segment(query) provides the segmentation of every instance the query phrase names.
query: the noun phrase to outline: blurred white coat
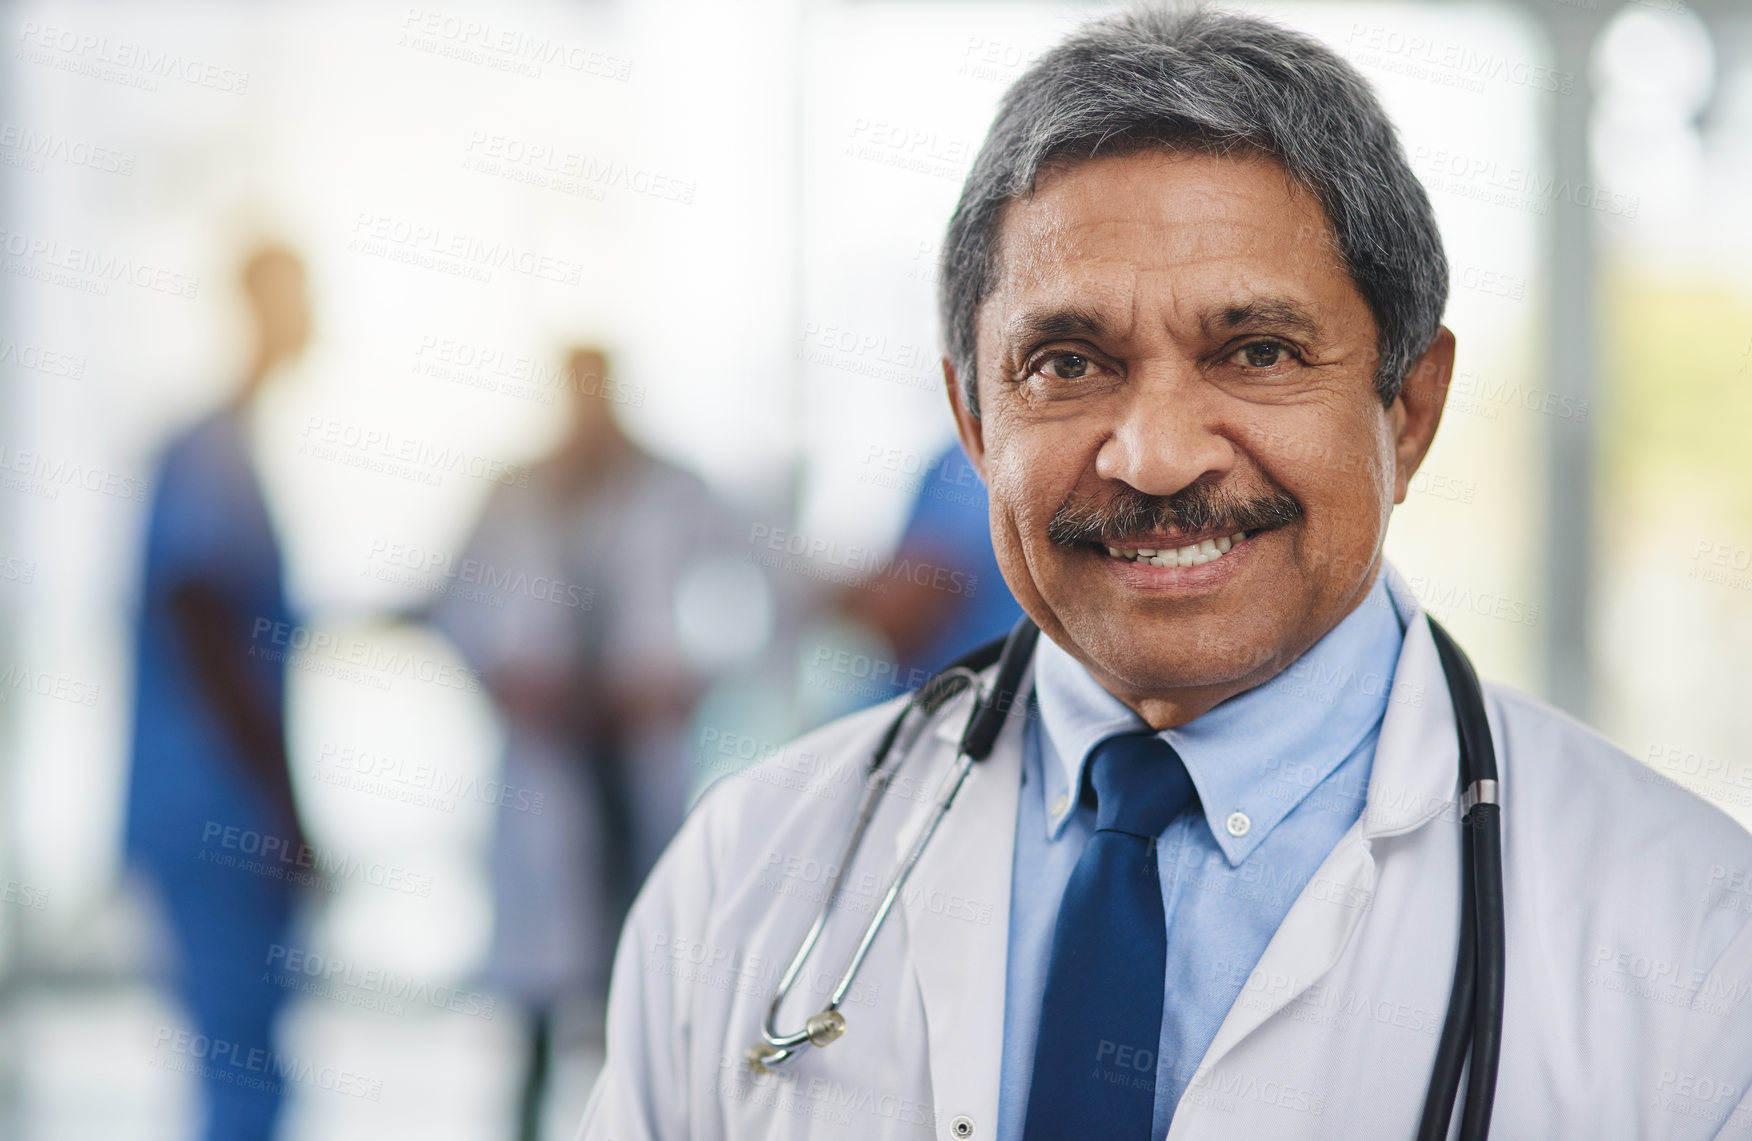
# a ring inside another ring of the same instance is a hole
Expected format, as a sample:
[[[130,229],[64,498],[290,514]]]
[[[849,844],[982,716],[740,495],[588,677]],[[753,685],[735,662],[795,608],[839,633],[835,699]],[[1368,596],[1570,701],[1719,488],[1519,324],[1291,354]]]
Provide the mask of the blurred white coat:
[[[582,677],[585,692],[546,693],[534,700],[563,703],[577,717],[565,728],[503,707],[507,735],[500,778],[507,789],[495,822],[491,863],[496,919],[486,981],[525,1001],[543,1005],[575,991],[605,988],[615,934],[613,869],[623,866],[637,879],[649,868],[682,820],[691,783],[686,708],[641,721],[614,759],[593,754],[587,741],[602,719],[592,708],[608,698],[597,686],[634,694],[658,687],[699,684],[676,625],[677,594],[690,567],[710,552],[732,551],[739,531],[732,517],[697,476],[633,449],[588,488],[573,487],[547,464],[535,469],[528,487],[500,485],[489,500],[459,565],[459,575],[480,589],[452,591],[433,616],[482,676],[545,689]],[[624,803],[611,803],[590,767],[612,763],[624,773]],[[624,838],[631,850],[613,852],[614,837]]]

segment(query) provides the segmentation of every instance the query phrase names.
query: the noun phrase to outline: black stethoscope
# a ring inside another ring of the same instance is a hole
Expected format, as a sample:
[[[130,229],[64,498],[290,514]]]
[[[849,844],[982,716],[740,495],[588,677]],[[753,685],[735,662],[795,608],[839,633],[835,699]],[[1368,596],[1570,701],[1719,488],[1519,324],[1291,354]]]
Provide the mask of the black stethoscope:
[[[846,1032],[846,1020],[839,1010],[862,962],[912,870],[975,763],[986,759],[1020,693],[1019,686],[1040,633],[1037,626],[1024,616],[1007,636],[979,647],[946,666],[915,692],[882,736],[868,766],[858,817],[814,922],[780,980],[763,1025],[762,1041],[748,1048],[746,1059],[757,1072],[778,1066],[807,1045],[826,1046]],[[1463,853],[1461,929],[1453,987],[1416,1141],[1440,1141],[1445,1138],[1468,1054],[1472,1065],[1459,1136],[1464,1141],[1488,1136],[1500,1051],[1505,961],[1500,815],[1495,754],[1477,675],[1463,650],[1437,622],[1427,614],[1458,724]],[[844,875],[898,766],[886,764],[898,741],[907,755],[932,717],[950,698],[971,686],[978,695],[960,741],[957,760],[901,866],[892,874],[885,892],[822,1010],[806,1020],[803,1030],[785,1035],[775,1028],[780,1007],[820,937]],[[990,689],[981,689],[977,674],[996,663],[997,669]]]

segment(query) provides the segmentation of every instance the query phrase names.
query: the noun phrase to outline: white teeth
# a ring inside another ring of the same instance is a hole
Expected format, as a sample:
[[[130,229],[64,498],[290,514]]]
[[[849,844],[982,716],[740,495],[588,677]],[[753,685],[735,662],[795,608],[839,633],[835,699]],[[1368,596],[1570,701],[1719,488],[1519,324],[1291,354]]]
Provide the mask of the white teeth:
[[[1185,567],[1201,565],[1219,558],[1248,537],[1245,531],[1239,531],[1231,535],[1208,539],[1176,549],[1162,548],[1142,548],[1130,550],[1106,546],[1105,550],[1112,557],[1162,567]]]

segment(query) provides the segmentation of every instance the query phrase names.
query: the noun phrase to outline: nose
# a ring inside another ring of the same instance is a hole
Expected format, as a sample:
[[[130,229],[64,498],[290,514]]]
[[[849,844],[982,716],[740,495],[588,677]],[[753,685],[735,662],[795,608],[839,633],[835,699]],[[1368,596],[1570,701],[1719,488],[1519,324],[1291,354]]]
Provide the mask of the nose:
[[[1204,476],[1226,474],[1235,464],[1235,447],[1219,430],[1217,396],[1189,361],[1137,367],[1116,408],[1117,421],[1096,455],[1096,472],[1102,479],[1122,481],[1142,493],[1160,496],[1172,495]]]

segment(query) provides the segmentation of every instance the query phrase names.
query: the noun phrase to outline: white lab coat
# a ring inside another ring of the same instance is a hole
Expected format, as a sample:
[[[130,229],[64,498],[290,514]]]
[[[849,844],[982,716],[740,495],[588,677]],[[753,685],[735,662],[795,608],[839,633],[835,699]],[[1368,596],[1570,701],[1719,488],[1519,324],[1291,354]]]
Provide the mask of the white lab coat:
[[[994,1138],[998,1112],[1009,903],[1023,723],[1013,714],[989,759],[975,768],[874,946],[846,1005],[846,1036],[823,1049],[808,1048],[770,1077],[752,1078],[742,1053],[757,1037],[776,980],[815,913],[826,870],[840,856],[860,792],[859,776],[894,703],[838,720],[707,793],[661,861],[631,915],[617,954],[609,1017],[608,1061],[580,1131],[581,1139]],[[1507,948],[1504,1033],[1492,1136],[1499,1139],[1752,1137],[1752,836],[1713,806],[1669,783],[1577,721],[1523,694],[1487,682],[1484,692],[1498,757],[1503,807]],[[1385,571],[1407,629],[1363,812],[1298,897],[1234,1004],[1177,1109],[1167,1139],[1408,1138],[1415,1133],[1452,981],[1460,906],[1456,723],[1430,631],[1402,579]],[[919,744],[906,780],[889,797],[841,894],[849,901],[784,1008],[779,1028],[790,1032],[820,1006],[904,842],[929,806],[927,785],[947,770],[969,706],[954,700]]]

